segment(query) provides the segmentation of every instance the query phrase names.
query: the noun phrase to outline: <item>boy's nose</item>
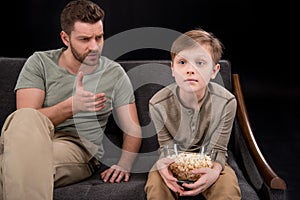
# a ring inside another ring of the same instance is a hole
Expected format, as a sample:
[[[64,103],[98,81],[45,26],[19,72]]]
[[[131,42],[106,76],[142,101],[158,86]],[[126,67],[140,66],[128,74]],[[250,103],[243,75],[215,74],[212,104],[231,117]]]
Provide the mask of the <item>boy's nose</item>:
[[[188,63],[187,66],[187,74],[195,74],[195,70],[194,72],[195,68],[192,63]]]
[[[190,74],[194,74],[194,71],[189,71],[191,70],[187,71],[187,74],[192,75]]]

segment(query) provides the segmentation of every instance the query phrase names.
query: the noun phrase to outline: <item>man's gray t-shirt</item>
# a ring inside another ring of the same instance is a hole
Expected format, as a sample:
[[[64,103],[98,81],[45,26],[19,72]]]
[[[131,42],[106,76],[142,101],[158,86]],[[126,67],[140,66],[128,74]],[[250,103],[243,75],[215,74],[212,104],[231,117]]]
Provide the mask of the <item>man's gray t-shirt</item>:
[[[103,135],[109,115],[112,113],[112,109],[124,105],[135,102],[132,86],[128,77],[121,65],[101,55],[99,67],[94,72],[83,77],[83,85],[84,89],[94,93],[105,93],[107,100],[104,109],[98,112],[79,112],[71,118],[56,126],[56,131],[78,133],[81,138],[82,136],[98,146],[98,152],[96,156],[99,160],[103,156],[104,152],[102,143]],[[58,59],[64,48],[59,49],[40,52],[36,52],[28,58],[20,74],[15,87],[15,91],[21,88],[38,88],[45,91],[45,97],[43,107],[50,107],[70,97],[75,93],[75,89],[77,76],[68,72],[65,68],[58,66]]]

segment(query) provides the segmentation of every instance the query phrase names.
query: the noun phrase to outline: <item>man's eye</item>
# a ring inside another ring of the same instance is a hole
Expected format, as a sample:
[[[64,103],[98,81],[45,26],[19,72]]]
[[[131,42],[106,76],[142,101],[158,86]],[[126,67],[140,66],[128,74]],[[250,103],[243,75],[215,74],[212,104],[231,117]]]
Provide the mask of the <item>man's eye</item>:
[[[97,36],[96,39],[97,40],[101,40],[103,38],[102,34],[101,36]]]

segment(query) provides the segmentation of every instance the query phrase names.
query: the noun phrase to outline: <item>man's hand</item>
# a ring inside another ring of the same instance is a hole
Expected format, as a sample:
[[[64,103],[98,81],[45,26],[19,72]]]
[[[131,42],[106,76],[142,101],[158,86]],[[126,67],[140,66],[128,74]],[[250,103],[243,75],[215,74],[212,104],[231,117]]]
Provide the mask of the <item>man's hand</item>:
[[[172,191],[177,192],[181,194],[184,190],[184,188],[179,185],[178,185],[177,181],[178,181],[173,175],[168,168],[169,165],[174,162],[174,160],[167,158],[162,158],[158,160],[156,164],[159,172],[162,178],[166,184]]]
[[[130,174],[131,173],[120,166],[116,165],[112,165],[111,167],[100,174],[101,179],[105,182],[107,182],[114,183],[114,182],[118,183],[122,181],[124,179],[125,182],[128,182],[129,180]]]
[[[96,112],[102,110],[105,106],[105,104],[104,104],[106,100],[105,95],[104,93],[93,94],[92,92],[86,91],[84,90],[83,85],[83,72],[80,71],[77,76],[76,89],[76,91],[73,97],[73,113],[76,113],[80,111],[85,111]]]

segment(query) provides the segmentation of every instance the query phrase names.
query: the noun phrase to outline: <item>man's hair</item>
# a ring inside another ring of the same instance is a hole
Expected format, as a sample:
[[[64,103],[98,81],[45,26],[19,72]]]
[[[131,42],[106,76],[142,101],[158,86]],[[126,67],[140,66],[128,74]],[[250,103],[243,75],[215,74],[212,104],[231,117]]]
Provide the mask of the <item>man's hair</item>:
[[[175,57],[180,51],[194,47],[197,45],[208,45],[214,64],[218,63],[222,56],[223,52],[223,45],[218,38],[215,37],[213,33],[207,32],[200,28],[192,30],[186,32],[177,38],[173,43],[171,49],[171,57],[172,61],[173,61]]]
[[[69,36],[72,31],[73,31],[75,22],[82,22],[89,23],[93,24],[101,20],[102,20],[103,22],[105,13],[104,12],[97,4],[91,1],[87,0],[75,0],[70,2],[69,2],[65,7],[61,13],[60,19],[61,21],[61,29],[67,33]]]

